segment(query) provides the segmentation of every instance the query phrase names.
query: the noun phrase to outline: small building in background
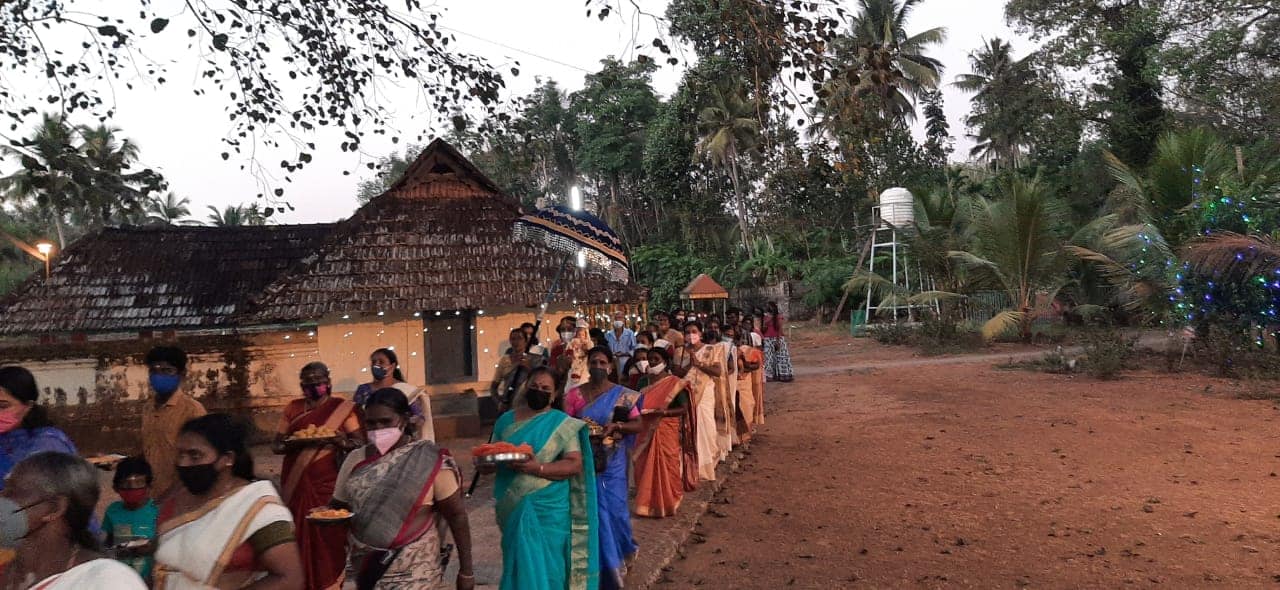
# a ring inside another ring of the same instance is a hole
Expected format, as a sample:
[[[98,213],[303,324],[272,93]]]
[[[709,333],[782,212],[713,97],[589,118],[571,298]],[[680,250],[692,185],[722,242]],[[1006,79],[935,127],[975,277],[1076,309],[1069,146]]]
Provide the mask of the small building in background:
[[[172,226],[104,229],[69,246],[58,259],[49,278],[34,275],[0,305],[0,364],[20,364],[32,370],[55,419],[84,450],[125,451],[135,449],[141,409],[150,397],[142,356],[155,344],[174,344],[192,356],[185,388],[212,410],[251,415],[261,430],[273,430],[282,405],[300,394],[297,378],[302,365],[318,359],[330,367],[336,392],[349,394],[369,379],[369,354],[378,347],[394,349],[407,381],[430,392],[438,439],[478,433],[477,396],[484,396],[510,329],[533,320],[563,261],[563,256],[539,244],[513,239],[513,224],[525,211],[446,142],[434,140],[393,187],[339,223],[245,227]],[[549,340],[557,317],[597,304],[639,308],[643,290],[588,269],[567,265],[538,335]]]

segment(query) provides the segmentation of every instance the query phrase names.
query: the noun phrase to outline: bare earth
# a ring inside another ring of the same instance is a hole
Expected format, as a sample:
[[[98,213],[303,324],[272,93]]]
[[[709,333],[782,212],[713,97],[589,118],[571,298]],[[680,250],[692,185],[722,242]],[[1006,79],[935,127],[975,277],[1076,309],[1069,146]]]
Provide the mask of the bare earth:
[[[1272,402],[1236,399],[1249,386],[1187,373],[1137,372],[1117,382],[994,368],[989,353],[981,362],[909,363],[911,350],[826,335],[796,338],[792,354],[802,378],[789,385],[771,384],[767,393],[768,423],[701,523],[683,557],[673,562],[659,588],[970,588],[1275,587],[1280,580],[1280,476],[1280,435]],[[885,369],[849,369],[860,362]]]

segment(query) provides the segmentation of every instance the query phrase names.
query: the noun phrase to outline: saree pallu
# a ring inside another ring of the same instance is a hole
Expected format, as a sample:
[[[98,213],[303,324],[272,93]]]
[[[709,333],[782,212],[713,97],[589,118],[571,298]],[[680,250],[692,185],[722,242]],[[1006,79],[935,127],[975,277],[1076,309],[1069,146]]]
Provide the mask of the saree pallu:
[[[685,404],[683,416],[645,419],[645,429],[638,437],[634,463],[636,484],[635,515],[660,518],[674,515],[678,510],[685,490],[683,473],[687,454],[695,455],[690,467],[696,470],[696,452],[691,447],[693,439],[692,404]],[[644,410],[666,410],[685,388],[685,381],[672,375],[644,389],[642,405]]]
[[[228,571],[227,567],[236,549],[261,528],[279,521],[292,522],[292,515],[282,503],[270,481],[260,480],[246,485],[226,496],[209,501],[203,506],[160,523],[153,587],[166,590],[203,590],[226,587],[234,588],[241,587],[261,576],[264,572]]]
[[[597,500],[599,512],[600,590],[611,590],[622,588],[626,573],[626,563],[638,550],[633,534],[628,503],[628,475],[629,453],[627,449],[633,444],[634,437],[628,436],[616,444],[620,446],[610,455],[604,470],[596,475]],[[623,407],[632,411],[639,400],[639,394],[621,386],[615,386],[583,408],[581,418],[588,418],[600,425],[612,423],[615,407]]]
[[[438,448],[432,441],[414,441],[380,456],[364,460],[353,468],[345,486],[355,516],[351,519],[352,565],[357,571],[366,565],[366,560],[383,558],[388,550],[394,551],[394,558],[376,584],[378,589],[429,588],[440,582],[444,574],[440,551],[439,517],[433,512],[434,504],[424,505],[424,501],[433,491],[436,478],[445,470],[451,471],[461,481],[456,465],[446,450]]]
[[[566,480],[553,481],[499,467],[495,479],[496,518],[502,534],[503,571],[499,590],[595,590],[599,584],[599,548],[596,485],[588,431],[584,423],[556,410],[549,410],[517,423],[512,410],[503,414],[495,425],[496,440],[517,444],[529,444],[534,448],[536,460],[543,463],[556,461],[566,452],[580,452],[583,457],[583,469],[580,475]]]
[[[341,587],[347,559],[346,543],[347,529],[341,525],[316,525],[305,517],[312,509],[327,505],[331,499],[338,474],[338,463],[334,446],[303,448],[285,455],[282,468],[283,498],[293,516],[297,533],[308,590],[327,590]],[[282,434],[290,435],[309,426],[325,427],[338,432],[356,408],[353,402],[332,397],[315,409],[290,417],[288,412],[302,408],[286,407],[287,424]]]

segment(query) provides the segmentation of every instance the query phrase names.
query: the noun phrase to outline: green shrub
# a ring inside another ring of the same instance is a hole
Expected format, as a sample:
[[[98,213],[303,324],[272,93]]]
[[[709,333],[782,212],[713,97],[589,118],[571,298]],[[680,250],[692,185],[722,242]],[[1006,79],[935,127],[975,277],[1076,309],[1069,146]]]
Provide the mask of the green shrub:
[[[1138,338],[1134,336],[1127,336],[1118,330],[1107,328],[1086,331],[1082,338],[1086,361],[1084,367],[1090,375],[1098,379],[1108,380],[1118,378],[1121,372],[1127,367],[1129,360],[1133,357]]]
[[[904,323],[896,322],[892,323],[873,326],[869,329],[871,329],[877,342],[888,345],[908,345],[912,343],[913,339],[913,330]]]

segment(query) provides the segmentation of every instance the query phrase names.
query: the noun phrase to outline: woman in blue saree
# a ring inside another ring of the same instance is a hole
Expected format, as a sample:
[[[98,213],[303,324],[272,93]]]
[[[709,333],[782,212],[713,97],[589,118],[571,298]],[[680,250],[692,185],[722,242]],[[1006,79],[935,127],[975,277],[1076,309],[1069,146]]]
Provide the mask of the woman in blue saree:
[[[596,483],[599,514],[600,559],[601,563],[600,590],[622,589],[629,561],[635,556],[638,548],[633,536],[628,498],[628,462],[636,433],[643,429],[639,419],[639,393],[614,383],[609,377],[616,370],[609,348],[597,346],[588,352],[589,381],[570,391],[565,398],[565,408],[570,415],[583,420],[594,428],[601,427],[602,440],[596,449],[606,454],[603,471],[597,468]],[[627,436],[617,441],[619,433]]]
[[[503,569],[500,590],[594,590],[598,587],[599,557],[595,477],[587,428],[583,422],[551,408],[552,399],[557,395],[554,375],[544,366],[531,371],[525,392],[495,424],[494,440],[533,446],[535,456],[531,461],[503,465],[496,469],[495,490],[497,521],[502,533]]]
[[[33,375],[27,369],[16,366],[0,367],[0,489],[4,488],[4,479],[17,463],[30,456],[43,451],[54,451],[73,455],[77,454],[75,446],[65,433],[52,425],[38,399],[39,391]]]

